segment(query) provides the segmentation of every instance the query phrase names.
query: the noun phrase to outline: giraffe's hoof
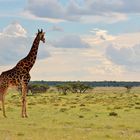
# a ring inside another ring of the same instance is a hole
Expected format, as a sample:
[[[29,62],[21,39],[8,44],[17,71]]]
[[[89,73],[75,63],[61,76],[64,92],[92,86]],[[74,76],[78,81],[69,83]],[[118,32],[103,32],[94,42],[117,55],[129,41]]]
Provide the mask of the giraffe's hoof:
[[[23,115],[20,117],[24,118],[28,118],[28,116],[27,115]]]

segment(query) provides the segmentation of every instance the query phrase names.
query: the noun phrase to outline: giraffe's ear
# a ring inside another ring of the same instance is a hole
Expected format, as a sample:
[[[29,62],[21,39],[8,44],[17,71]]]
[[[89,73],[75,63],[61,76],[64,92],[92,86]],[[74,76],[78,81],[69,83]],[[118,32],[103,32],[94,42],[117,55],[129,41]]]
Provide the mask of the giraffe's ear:
[[[39,28],[38,30],[38,34],[40,32]]]
[[[43,29],[41,29],[41,34],[43,31]]]

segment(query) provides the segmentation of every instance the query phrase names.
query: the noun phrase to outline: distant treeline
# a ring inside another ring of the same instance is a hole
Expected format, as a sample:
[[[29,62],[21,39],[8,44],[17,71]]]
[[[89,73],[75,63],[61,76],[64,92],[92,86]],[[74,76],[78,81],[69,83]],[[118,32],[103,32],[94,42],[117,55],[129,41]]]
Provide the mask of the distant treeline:
[[[134,82],[136,81],[132,82],[120,81],[80,81],[80,82],[93,87],[118,87],[133,86],[140,86],[140,82]],[[63,84],[72,83],[77,81],[32,81],[29,83],[34,84],[47,84],[49,86],[55,86]]]

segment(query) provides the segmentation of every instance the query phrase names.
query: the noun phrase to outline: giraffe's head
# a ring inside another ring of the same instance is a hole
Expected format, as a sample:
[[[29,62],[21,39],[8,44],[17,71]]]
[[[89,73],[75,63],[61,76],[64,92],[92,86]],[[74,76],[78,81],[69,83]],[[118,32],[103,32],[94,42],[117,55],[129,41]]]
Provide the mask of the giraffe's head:
[[[40,40],[44,43],[45,43],[45,38],[44,35],[45,37],[45,32],[43,32],[42,28],[41,31],[38,29],[38,35]]]

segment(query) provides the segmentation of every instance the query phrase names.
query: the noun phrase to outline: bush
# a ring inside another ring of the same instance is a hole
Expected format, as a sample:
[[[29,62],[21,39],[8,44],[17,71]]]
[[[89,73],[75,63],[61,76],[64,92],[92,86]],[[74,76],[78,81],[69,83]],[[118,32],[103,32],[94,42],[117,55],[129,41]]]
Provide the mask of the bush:
[[[111,112],[110,111],[109,116],[117,116],[119,115],[115,112]]]
[[[36,84],[38,85],[30,85],[28,86],[28,90],[30,90],[32,94],[39,93],[45,93],[49,88],[49,86],[45,84],[40,85],[42,84],[40,84]]]
[[[70,91],[70,86],[67,84],[60,84],[62,85],[57,85],[56,87],[59,93],[61,93],[65,95]]]
[[[79,81],[77,82],[70,83],[71,91],[73,93],[84,93],[88,90],[92,89],[92,87]]]
[[[63,93],[65,96],[68,92],[77,93],[84,93],[89,90],[93,88],[92,87],[83,83],[79,81],[77,82],[72,82],[65,84],[57,85],[56,87],[59,93]]]
[[[125,92],[130,93],[131,90],[133,86],[129,85],[127,85],[124,87],[128,90]]]
[[[41,93],[45,93],[49,88],[50,87],[46,84],[29,84],[28,87],[27,92],[29,96],[29,92],[30,90],[32,94]],[[19,85],[18,90],[21,94],[22,90],[21,85],[20,87]]]

